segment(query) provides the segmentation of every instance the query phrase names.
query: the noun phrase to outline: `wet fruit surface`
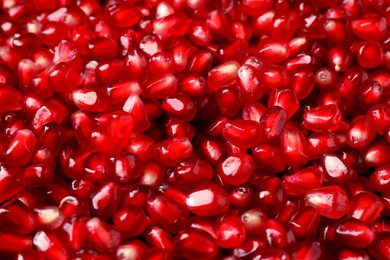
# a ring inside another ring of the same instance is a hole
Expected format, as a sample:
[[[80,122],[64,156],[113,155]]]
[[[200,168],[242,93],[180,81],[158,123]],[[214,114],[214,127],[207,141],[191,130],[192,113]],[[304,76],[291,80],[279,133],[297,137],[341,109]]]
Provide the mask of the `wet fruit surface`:
[[[390,259],[390,0],[102,0],[0,0],[0,259],[88,259],[106,260],[167,259],[297,259]]]

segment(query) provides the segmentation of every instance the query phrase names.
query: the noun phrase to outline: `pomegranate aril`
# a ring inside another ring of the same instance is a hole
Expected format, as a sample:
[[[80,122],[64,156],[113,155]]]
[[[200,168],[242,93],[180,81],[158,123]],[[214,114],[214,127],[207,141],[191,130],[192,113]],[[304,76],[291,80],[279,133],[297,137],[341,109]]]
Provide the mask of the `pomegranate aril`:
[[[125,208],[121,208],[117,210],[114,214],[112,218],[115,226],[118,230],[118,231],[122,232],[127,236],[132,236],[130,237],[136,236],[143,232],[146,228],[147,222],[145,211],[141,208],[136,207],[132,206],[128,206]]]
[[[369,41],[362,45],[359,49],[357,57],[358,62],[361,67],[369,69],[374,68],[381,65],[382,63],[383,55],[383,51],[381,45],[377,42]]]
[[[164,98],[174,93],[175,93],[177,85],[177,80],[175,76],[171,74],[167,73],[165,74],[158,74],[154,76],[151,78],[149,78],[147,82],[145,82],[142,88],[143,90],[142,95],[146,98],[156,99],[160,98]]]
[[[35,235],[33,239],[33,243],[37,250],[41,252],[43,256],[49,258],[53,257],[57,257],[59,259],[66,259],[68,258],[70,253],[66,248],[64,244],[60,239],[59,237],[54,234],[50,232],[42,231],[38,231]]]
[[[285,202],[286,198],[286,193],[282,188],[281,180],[274,176],[265,177],[265,178],[259,188],[256,192],[254,205],[258,206],[258,207],[266,212],[270,216],[275,216],[282,208]]]
[[[11,232],[15,232],[21,234],[27,234],[33,231],[36,226],[34,213],[25,205],[21,202],[17,200],[10,202],[1,207],[0,218],[1,228],[4,230],[8,230]]]
[[[307,141],[304,136],[301,130],[295,126],[291,124],[286,124],[286,125],[282,132],[280,136],[281,147],[286,163],[294,167],[304,165],[308,160],[308,148]]]
[[[292,173],[291,175],[283,175],[282,185],[283,189],[289,194],[297,196],[302,194],[302,195],[306,194],[314,189],[320,188],[322,186],[324,179],[324,174],[322,168],[315,166],[310,166],[312,167],[304,168]]]
[[[2,203],[23,189],[25,185],[25,179],[22,168],[11,167],[0,165],[0,188],[2,192],[0,194],[0,203]]]
[[[342,120],[342,116],[340,111],[336,105],[326,105],[307,110],[304,112],[303,117],[304,125],[307,129],[315,131],[320,130],[334,130],[338,129],[340,125]]]
[[[283,87],[279,88],[275,88],[272,90],[268,104],[268,107],[275,106],[279,106],[283,108],[286,112],[289,118],[298,110],[300,105],[294,90],[288,88]]]
[[[180,232],[176,235],[174,243],[175,247],[182,255],[188,259],[211,258],[215,257],[218,251],[216,241],[212,236],[205,231],[195,228],[189,228]]]
[[[257,144],[263,139],[261,125],[257,122],[246,120],[229,120],[225,125],[222,131],[222,135],[226,140],[239,147],[248,148],[252,147]]]
[[[195,187],[203,183],[210,181],[213,175],[213,168],[207,163],[194,156],[185,159],[178,163],[174,170],[175,182],[182,185],[185,185],[190,188]]]
[[[372,126],[372,124],[368,119],[368,118],[364,116],[360,116],[355,118],[352,122],[347,134],[347,143],[352,147],[356,148],[360,148],[367,145],[373,141],[376,135],[375,130]]]
[[[384,204],[380,198],[374,194],[367,192],[362,192],[354,196],[353,196],[350,203],[350,207],[347,216],[353,218],[360,220],[368,224],[372,224],[378,217],[381,213],[384,208]]]
[[[198,215],[203,216],[214,216],[224,212],[228,209],[230,202],[229,195],[219,186],[213,183],[205,183],[200,185],[194,189],[187,195],[186,200],[186,204],[188,209],[192,212]]]
[[[384,192],[388,191],[390,183],[390,170],[389,165],[385,165],[377,169],[371,174],[369,179],[370,181],[370,187],[374,190],[378,192]]]
[[[282,132],[287,120],[287,114],[285,110],[281,107],[279,106],[270,106],[264,112],[260,119],[260,123],[264,128],[265,135],[268,140],[273,140],[280,137],[281,132]]]
[[[119,246],[116,250],[116,256],[118,260],[133,259],[137,260],[142,258],[147,249],[146,245],[142,242],[139,240],[135,239]]]
[[[184,137],[185,138],[174,138],[176,137],[168,139],[156,144],[156,156],[161,163],[166,166],[170,167],[174,166],[182,160],[186,158],[191,154],[192,150],[192,145],[188,139]]]
[[[295,238],[291,230],[285,227],[280,223],[276,220],[268,219],[265,223],[261,235],[267,241],[268,245],[268,246],[278,248],[285,248],[291,245],[295,242]]]
[[[238,246],[245,241],[246,237],[246,231],[244,223],[236,216],[231,216],[224,218],[218,225],[216,230],[217,234],[217,243],[219,247],[226,248],[234,248]]]
[[[350,218],[352,219],[345,219],[340,222],[337,226],[335,232],[335,238],[343,244],[345,245],[359,248],[368,246],[373,242],[376,236],[376,230],[372,227],[367,224],[356,219]]]
[[[241,185],[236,187],[232,190],[229,192],[230,198],[231,206],[238,209],[243,210],[250,208],[250,207],[253,203],[254,199],[254,193],[252,189],[249,186],[245,185]]]
[[[154,197],[148,199],[147,206],[147,211],[152,219],[153,219],[158,223],[166,230],[170,232],[177,232],[182,229],[188,220],[189,216],[188,215],[187,209],[183,208],[174,201],[167,197],[162,195]]]
[[[106,37],[97,37],[91,40],[90,41],[88,46],[89,52],[89,54],[95,59],[97,59],[112,58],[116,56],[118,52],[118,47],[116,43],[111,39]]]
[[[226,158],[218,167],[218,172],[223,182],[228,184],[235,185],[239,185],[245,183],[249,178],[255,168],[255,164],[253,160],[249,155],[241,153],[236,153]]]
[[[312,207],[318,211],[322,215],[328,218],[334,219],[338,219],[344,216],[348,212],[349,208],[349,200],[346,193],[339,187],[335,185],[330,186],[322,187],[321,188],[313,189],[305,195],[305,201],[307,205]]]
[[[356,178],[356,172],[352,169],[347,166],[340,158],[333,154],[324,154],[321,159],[321,164],[323,168],[325,175],[325,180],[329,181],[331,183],[336,184],[342,187]]]
[[[120,245],[122,238],[121,234],[113,227],[108,224],[97,218],[93,218],[88,220],[86,224],[86,236],[88,241],[90,241],[94,248],[100,251],[107,252],[112,252],[116,247]]]
[[[4,152],[3,157],[4,162],[11,165],[20,166],[25,165],[29,162],[36,144],[36,138],[34,134],[31,130],[27,129],[23,129],[17,131],[12,137],[11,141],[9,143],[5,148]]]
[[[368,79],[368,75],[367,74],[362,68],[358,67],[351,67],[345,71],[338,84],[338,91],[341,96],[348,98],[352,98],[357,94],[359,93],[363,86],[362,82],[363,83]]]
[[[90,197],[91,203],[91,211],[97,216],[103,219],[109,219],[112,215],[118,206],[120,198],[120,185],[116,183],[112,182],[108,182],[97,189],[97,191]]]
[[[367,41],[372,40],[379,40],[383,37],[386,30],[386,26],[387,26],[385,17],[377,16],[372,15],[374,16],[361,17],[357,19],[353,20],[351,25],[353,33],[360,38]]]

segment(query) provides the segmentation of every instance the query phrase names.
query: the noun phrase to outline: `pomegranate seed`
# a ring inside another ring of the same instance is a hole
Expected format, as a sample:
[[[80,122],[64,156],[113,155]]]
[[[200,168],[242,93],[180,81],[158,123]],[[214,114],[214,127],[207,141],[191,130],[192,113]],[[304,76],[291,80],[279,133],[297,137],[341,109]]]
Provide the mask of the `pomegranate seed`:
[[[213,175],[213,168],[207,163],[203,161],[196,157],[190,157],[183,160],[176,166],[174,171],[175,181],[181,185],[185,185],[189,187],[195,187],[203,183],[210,181]]]
[[[285,248],[295,242],[295,238],[291,230],[285,228],[282,224],[275,220],[268,219],[265,223],[264,229],[262,230],[262,234],[261,234],[267,242],[270,247],[283,248]]]
[[[162,226],[165,230],[173,232],[177,232],[182,229],[188,220],[188,212],[174,201],[164,196],[156,196],[149,199],[147,203],[147,211],[152,219],[153,219]],[[169,214],[166,213],[169,212]]]
[[[143,89],[142,95],[146,98],[149,98],[154,99],[167,97],[169,95],[174,93],[176,89],[177,85],[177,80],[175,76],[171,74],[157,74],[157,75],[150,79],[144,84]]]
[[[0,165],[0,186],[2,191],[0,195],[0,201],[1,203],[5,201],[17,193],[22,190],[25,184],[25,179],[23,174],[23,170],[21,168],[11,167],[7,167],[3,165]]]
[[[8,230],[11,232],[16,232],[22,234],[27,234],[33,231],[36,227],[35,216],[33,212],[25,205],[21,201],[16,200],[4,205],[0,214],[1,225],[1,229]]]
[[[108,182],[97,189],[96,193],[91,196],[91,211],[97,216],[103,219],[107,219],[111,217],[114,211],[118,206],[120,198],[120,186],[116,183],[112,182]]]
[[[232,217],[227,217],[220,222],[217,227],[217,245],[223,248],[233,248],[238,246],[244,242],[246,238],[246,231],[244,223],[236,216],[230,216]]]
[[[231,156],[227,157],[218,167],[218,172],[221,178],[225,183],[233,185],[239,185],[245,183],[249,178],[255,168],[255,165],[252,159],[249,155],[241,153],[236,153]]]
[[[340,222],[337,226],[335,232],[335,236],[337,240],[346,245],[359,248],[367,246],[371,244],[374,240],[376,236],[376,230],[372,227],[367,224],[356,219],[350,218],[352,219],[345,219]]]
[[[347,216],[360,220],[368,224],[372,224],[382,211],[384,207],[384,204],[379,197],[371,193],[365,192],[361,192],[352,198],[350,204],[350,208]]]
[[[360,17],[360,19],[356,19],[352,21],[352,30],[355,35],[364,40],[379,40],[384,36],[382,36],[386,29],[386,19],[383,17],[375,16],[371,16],[369,17]]]
[[[262,139],[262,134],[261,125],[257,122],[246,120],[231,120],[226,123],[223,129],[222,134],[225,139],[230,142],[234,145],[245,148],[249,148],[259,143]]]
[[[341,113],[336,105],[325,105],[325,106],[313,108],[305,111],[303,115],[304,124],[307,129],[315,131],[318,130],[334,130],[338,129],[341,123],[342,119]]]
[[[372,126],[371,122],[364,116],[360,116],[355,118],[352,122],[349,130],[347,134],[347,143],[352,147],[357,148],[365,146],[372,142],[375,137],[375,130]]]
[[[367,42],[359,48],[357,59],[358,57],[358,62],[361,67],[371,69],[369,68],[374,68],[381,65],[383,57],[383,52],[382,48],[378,42]]]
[[[230,61],[232,62],[227,62],[220,65],[210,70],[207,76],[207,81],[208,85],[211,89],[215,91],[219,89],[225,85],[231,84],[235,82],[239,68],[240,67],[238,63],[234,61]]]
[[[200,185],[189,193],[186,198],[186,204],[188,209],[192,212],[198,215],[203,216],[212,216],[217,215],[224,212],[228,209],[230,202],[228,194],[219,186],[215,184],[211,183],[205,183]]]
[[[277,147],[270,145],[264,144],[263,144],[255,146],[252,150],[252,153],[253,159],[256,164],[257,167],[263,169],[273,172],[280,172],[284,170],[286,166],[286,163],[283,157],[283,154],[281,150]]]
[[[283,176],[282,187],[290,194],[295,195],[306,194],[312,190],[316,189],[321,187],[324,180],[324,175],[323,171],[320,167],[313,166],[299,170],[288,176]]]
[[[238,209],[247,209],[252,205],[254,198],[254,194],[253,190],[249,187],[245,185],[241,185],[234,188],[230,193],[230,201],[232,206]]]
[[[286,163],[292,166],[299,166],[305,164],[308,160],[308,151],[307,142],[302,132],[295,126],[291,124],[286,124],[286,125],[280,136],[281,147],[283,152]]]
[[[176,235],[174,244],[176,249],[185,257],[189,259],[202,258],[213,258],[217,253],[217,244],[215,239],[209,234],[205,231],[195,228],[189,228],[182,231]]]
[[[346,194],[340,187],[334,185],[330,185],[332,186],[323,187],[312,190],[305,195],[305,200],[307,205],[312,207],[318,211],[322,215],[329,218],[334,219],[339,219],[347,213],[349,209],[349,202],[348,198]]]
[[[116,251],[116,255],[117,259],[121,259],[122,260],[130,258],[135,259],[140,259],[143,255],[146,252],[147,248],[145,244],[139,240],[134,239],[119,246]]]
[[[116,247],[120,245],[122,238],[120,233],[108,224],[97,218],[93,218],[88,220],[86,224],[86,235],[87,239],[91,242],[94,247],[101,251],[109,251],[107,252],[113,251]]]

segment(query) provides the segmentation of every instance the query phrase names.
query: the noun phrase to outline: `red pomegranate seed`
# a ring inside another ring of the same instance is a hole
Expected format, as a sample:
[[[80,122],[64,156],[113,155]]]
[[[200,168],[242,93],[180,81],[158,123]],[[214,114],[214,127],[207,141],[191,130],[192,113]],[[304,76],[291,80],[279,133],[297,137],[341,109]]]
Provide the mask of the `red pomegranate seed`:
[[[307,205],[312,207],[316,209],[320,214],[326,217],[333,219],[338,219],[344,216],[348,212],[349,208],[349,200],[345,192],[339,187],[335,185],[330,185],[332,186],[323,187],[312,190],[305,195],[305,200]]]
[[[102,219],[106,219],[110,218],[118,206],[120,198],[120,186],[116,183],[112,182],[108,182],[97,189],[96,193],[91,196],[91,210],[94,214]]]
[[[207,81],[208,85],[211,89],[215,91],[226,85],[230,84],[235,83],[237,75],[239,68],[240,67],[238,63],[234,61],[230,61],[232,62],[226,62],[214,68],[208,72],[207,77]]]
[[[308,160],[308,151],[307,142],[302,132],[295,126],[291,124],[286,124],[286,125],[280,136],[281,147],[286,163],[294,167],[299,166],[305,164]]]
[[[5,201],[17,193],[22,190],[25,185],[25,180],[24,176],[23,171],[21,168],[13,167],[7,167],[3,165],[0,165],[0,186],[2,191],[0,195],[0,201],[1,203]]]
[[[325,105],[325,106],[313,108],[305,111],[303,115],[304,126],[308,129],[313,131],[320,130],[334,130],[338,129],[340,125],[342,120],[342,116],[340,111],[336,105]]]
[[[360,220],[368,224],[372,224],[377,218],[384,208],[384,204],[380,198],[374,194],[366,192],[362,192],[351,198],[350,207],[347,216]]]
[[[361,17],[352,21],[352,30],[355,35],[364,40],[380,40],[383,36],[384,31],[385,33],[386,27],[386,18],[378,16],[369,16],[367,17]]]
[[[371,122],[364,116],[360,116],[355,118],[352,122],[347,134],[347,142],[351,147],[358,148],[365,146],[372,142],[375,137],[375,130],[372,126]]]
[[[6,204],[2,207],[2,211],[0,213],[0,217],[1,227],[3,230],[7,230],[11,232],[16,232],[22,234],[26,234],[30,233],[35,229],[36,225],[34,212],[33,212],[25,205],[21,202],[17,200],[11,202]]]
[[[217,245],[223,248],[233,248],[238,246],[244,242],[246,238],[246,231],[244,223],[236,216],[230,216],[232,217],[227,217],[225,218],[218,224],[217,229]]]
[[[238,209],[248,209],[252,204],[254,200],[254,194],[253,190],[249,187],[245,185],[241,185],[234,188],[230,193],[230,201],[232,206]]]
[[[142,95],[146,98],[149,98],[154,99],[167,97],[169,95],[173,94],[176,90],[177,84],[177,80],[175,76],[171,74],[157,74],[144,83]]]
[[[276,220],[268,219],[265,223],[261,235],[267,242],[270,247],[283,248],[285,248],[289,246],[295,242],[295,238],[291,230],[290,230],[277,221]]]
[[[282,189],[281,180],[276,177],[272,176],[270,177],[266,177],[262,184],[256,192],[254,204],[272,216],[276,215],[280,211],[284,204],[286,199],[286,192]]]
[[[211,235],[204,231],[200,229],[194,228],[189,228],[182,231],[176,235],[174,244],[176,249],[185,257],[189,259],[204,258],[211,258],[215,257],[218,251],[217,246],[216,240]]]
[[[345,184],[350,182],[357,177],[356,172],[352,169],[349,168],[340,158],[333,154],[326,154],[322,156],[321,160],[321,164],[323,168],[325,175],[325,179],[330,182],[334,184],[336,184],[342,187],[346,185]]]
[[[322,186],[324,179],[324,175],[323,171],[320,167],[314,166],[310,166],[312,167],[305,168],[297,171],[292,174],[287,176],[287,175],[283,176],[282,186],[285,191],[289,194],[294,195],[306,194],[314,189],[320,188]]]
[[[172,232],[177,232],[182,229],[188,220],[188,214],[187,210],[179,205],[174,201],[164,196],[160,195],[155,197],[149,198],[147,205],[147,211],[152,219],[158,223],[166,230]]]
[[[255,165],[253,160],[249,155],[241,153],[237,153],[228,157],[218,166],[217,170],[223,182],[228,184],[235,185],[239,185],[245,183],[249,178],[255,168]]]
[[[99,251],[108,252],[113,251],[116,247],[120,245],[122,238],[120,233],[108,224],[97,218],[93,218],[88,220],[86,224],[86,235],[87,239],[92,243],[93,247],[96,247]]]
[[[345,219],[340,222],[337,226],[335,232],[335,238],[342,243],[346,245],[359,248],[367,246],[371,244],[374,240],[376,236],[376,230],[372,227],[367,224],[356,219],[350,218],[352,219]]]
[[[361,67],[371,69],[369,68],[374,68],[381,65],[383,57],[383,51],[381,45],[377,42],[369,41],[362,45],[359,49],[357,58],[358,62]]]
[[[257,122],[246,120],[229,120],[225,125],[222,131],[222,135],[226,140],[239,147],[248,148],[252,147],[257,144],[263,139],[261,125]]]
[[[205,183],[200,185],[189,193],[186,198],[186,204],[188,209],[192,212],[198,215],[203,216],[212,216],[217,215],[224,212],[228,209],[230,202],[228,194],[219,186],[213,183]]]
[[[183,160],[176,166],[174,171],[175,181],[180,184],[189,187],[195,187],[203,183],[210,181],[213,175],[213,168],[207,163],[203,161],[196,157],[190,157]]]
[[[261,144],[256,146],[252,149],[252,155],[253,159],[256,164],[257,168],[259,168],[267,170],[273,172],[280,172],[284,170],[286,166],[286,163],[283,157],[283,153],[282,152],[278,147],[270,145],[265,144]]]

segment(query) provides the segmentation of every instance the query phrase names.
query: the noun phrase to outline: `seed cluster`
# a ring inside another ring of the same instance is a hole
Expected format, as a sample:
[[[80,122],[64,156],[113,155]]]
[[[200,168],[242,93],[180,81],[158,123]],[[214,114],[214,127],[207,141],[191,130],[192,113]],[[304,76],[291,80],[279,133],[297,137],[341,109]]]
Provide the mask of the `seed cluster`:
[[[237,259],[300,260],[331,259],[390,259],[390,0],[81,0],[0,0],[0,186],[0,259],[59,259],[104,260]]]

